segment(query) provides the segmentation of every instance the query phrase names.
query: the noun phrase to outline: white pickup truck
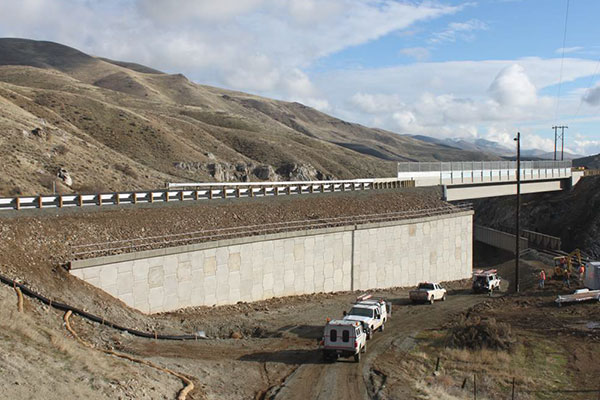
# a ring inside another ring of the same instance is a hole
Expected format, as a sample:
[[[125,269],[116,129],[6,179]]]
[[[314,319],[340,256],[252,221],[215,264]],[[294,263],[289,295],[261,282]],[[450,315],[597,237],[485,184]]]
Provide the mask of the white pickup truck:
[[[322,343],[323,358],[328,361],[334,361],[339,357],[354,357],[354,362],[360,362],[361,353],[366,353],[366,343],[367,337],[360,322],[343,320],[330,320],[325,327]]]
[[[440,300],[445,301],[446,299],[447,293],[446,289],[442,288],[439,284],[435,283],[420,283],[416,290],[409,291],[409,296],[410,300],[414,303],[419,302],[428,302],[431,304],[433,304],[435,300]]]
[[[351,321],[360,322],[367,335],[367,339],[370,339],[375,330],[384,331],[386,323],[391,312],[391,304],[387,303],[383,299],[376,300],[370,298],[370,295],[364,295],[357,298],[358,299],[348,313],[344,312],[344,321]]]

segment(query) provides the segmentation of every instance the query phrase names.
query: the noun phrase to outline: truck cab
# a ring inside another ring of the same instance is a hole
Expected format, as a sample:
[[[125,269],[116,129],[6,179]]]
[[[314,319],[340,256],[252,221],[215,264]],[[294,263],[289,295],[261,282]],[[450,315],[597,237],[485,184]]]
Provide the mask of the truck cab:
[[[361,353],[366,352],[366,334],[361,323],[357,321],[341,320],[331,320],[325,325],[322,344],[323,358],[328,361],[335,361],[339,357],[353,357],[355,362],[360,362]]]

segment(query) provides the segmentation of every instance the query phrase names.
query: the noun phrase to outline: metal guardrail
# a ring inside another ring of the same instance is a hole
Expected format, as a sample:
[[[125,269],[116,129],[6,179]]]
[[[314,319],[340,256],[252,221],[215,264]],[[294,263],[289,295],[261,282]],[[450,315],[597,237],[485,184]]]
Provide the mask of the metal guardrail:
[[[144,250],[220,240],[238,237],[256,236],[293,231],[303,231],[343,226],[347,226],[398,220],[402,220],[458,213],[466,211],[472,211],[472,205],[465,203],[456,205],[448,205],[441,207],[391,213],[358,215],[312,220],[299,220],[286,222],[244,226],[187,232],[175,234],[143,237],[86,244],[76,245],[71,246],[71,260],[108,255],[127,253]]]
[[[363,179],[357,180],[331,181],[281,182],[213,183],[170,184],[173,188],[162,190],[136,191],[89,194],[64,194],[29,196],[7,197],[0,198],[0,210],[12,210],[96,206],[166,202],[252,197],[260,197],[349,191],[407,187],[414,186],[414,182],[410,181]]]
[[[463,171],[498,170],[517,169],[517,161],[458,161],[456,162],[398,162],[398,172],[440,172]],[[549,169],[572,168],[572,162],[570,159],[565,161],[521,161],[521,169]]]

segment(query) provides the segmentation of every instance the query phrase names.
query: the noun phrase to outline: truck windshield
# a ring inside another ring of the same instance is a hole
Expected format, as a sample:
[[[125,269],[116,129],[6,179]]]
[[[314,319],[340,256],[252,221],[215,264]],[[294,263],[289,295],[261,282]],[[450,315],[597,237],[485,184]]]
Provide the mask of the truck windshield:
[[[418,289],[431,290],[435,289],[434,288],[433,284],[429,283],[421,283],[420,285],[419,283]]]
[[[373,316],[373,310],[365,308],[353,307],[348,314],[348,315],[352,315],[372,318]]]

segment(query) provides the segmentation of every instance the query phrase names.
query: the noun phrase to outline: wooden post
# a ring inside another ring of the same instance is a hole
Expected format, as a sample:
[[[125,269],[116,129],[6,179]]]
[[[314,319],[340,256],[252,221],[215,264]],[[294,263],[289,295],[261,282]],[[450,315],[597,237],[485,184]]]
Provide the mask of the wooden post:
[[[222,198],[225,199],[227,198],[227,189],[226,187],[222,187]]]
[[[184,201],[184,192],[182,189],[179,194],[180,196],[180,201]]]
[[[98,194],[98,205],[101,206],[102,206],[102,199],[101,194]]]
[[[263,186],[262,191],[263,196],[266,196],[266,188],[267,187]]]
[[[135,192],[133,193],[132,194],[132,202],[133,204],[137,204],[137,193]]]
[[[199,192],[197,188],[195,191],[195,192],[194,196],[195,200],[199,200]]]
[[[212,187],[209,187],[208,192],[208,197],[209,199],[213,199],[213,196]]]
[[[153,203],[154,199],[153,193],[151,190],[148,195],[149,195],[149,198],[148,199],[149,203]]]
[[[63,199],[61,195],[58,195],[58,207],[61,208],[63,207]]]
[[[240,196],[241,192],[239,186],[236,188],[236,197],[238,198],[242,197]]]
[[[115,202],[113,202],[117,205],[121,204],[120,203],[120,192],[119,194],[118,192],[114,194],[115,198]]]
[[[38,208],[41,208],[39,209],[43,208],[43,199],[41,195],[38,198]]]
[[[165,202],[169,202],[169,192],[167,189],[164,193],[165,197]]]
[[[309,191],[310,193],[314,193],[314,185],[312,184],[310,184]]]
[[[323,193],[324,193],[324,184],[320,184],[320,192]]]
[[[287,185],[286,190],[287,195],[290,195],[291,193],[291,188],[292,187],[288,186]]]
[[[249,197],[253,197],[254,195],[253,191],[253,187],[251,186],[249,186],[248,189],[249,193]]]
[[[511,399],[514,400],[515,398],[515,379],[513,376],[512,383],[512,395]]]

